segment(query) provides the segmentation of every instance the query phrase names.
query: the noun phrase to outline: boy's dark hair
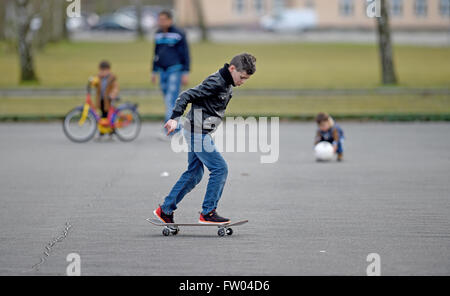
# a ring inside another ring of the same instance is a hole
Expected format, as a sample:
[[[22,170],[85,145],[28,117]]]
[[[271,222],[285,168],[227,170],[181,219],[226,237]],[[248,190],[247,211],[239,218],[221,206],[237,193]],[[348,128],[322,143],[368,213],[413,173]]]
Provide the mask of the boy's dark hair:
[[[103,69],[102,70],[106,69],[110,69],[111,68],[111,64],[108,61],[104,60],[100,62],[99,65],[99,69]]]
[[[157,16],[164,15],[168,18],[172,20],[173,19],[173,15],[171,11],[166,9],[161,11],[157,14],[159,15]]]
[[[252,55],[248,53],[242,53],[232,58],[230,65],[234,65],[235,66],[237,71],[241,72],[245,71],[248,75],[251,75],[255,73],[256,69],[255,62],[256,62],[256,58]]]
[[[329,115],[326,113],[322,112],[318,114],[317,113],[316,119],[316,123],[319,124],[322,122],[330,120],[329,119]]]

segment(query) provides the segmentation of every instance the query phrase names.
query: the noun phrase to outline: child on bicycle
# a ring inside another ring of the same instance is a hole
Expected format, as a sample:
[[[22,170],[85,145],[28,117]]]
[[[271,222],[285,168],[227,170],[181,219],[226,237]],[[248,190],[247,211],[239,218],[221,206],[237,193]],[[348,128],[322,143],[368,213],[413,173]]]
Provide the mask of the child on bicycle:
[[[318,126],[314,143],[316,145],[322,141],[330,142],[333,146],[335,153],[337,153],[337,160],[342,162],[343,158],[343,146],[344,134],[342,128],[337,124],[335,122],[331,116],[326,113],[320,112],[316,117],[316,122]]]
[[[232,87],[239,86],[245,83],[256,70],[255,66],[256,58],[247,53],[243,53],[234,57],[231,62],[208,77],[199,85],[184,92],[177,99],[170,118],[164,126],[167,130],[168,135],[175,131],[178,124],[177,119],[182,116],[188,104],[191,103],[191,108],[187,116],[188,121],[184,125],[184,133],[188,146],[188,168],[181,176],[161,205],[153,212],[159,220],[165,223],[174,223],[173,212],[184,197],[188,193],[202,180],[205,165],[210,172],[209,180],[200,215],[199,223],[212,223],[221,224],[229,222],[229,219],[219,216],[216,210],[224,188],[228,172],[228,167],[221,154],[217,150],[210,134],[221,124],[227,106],[232,96]]]
[[[119,91],[119,85],[117,81],[117,76],[111,72],[111,64],[107,61],[104,60],[99,63],[97,76],[94,77],[91,82],[91,86],[95,87],[96,91],[96,107],[100,109],[102,115],[102,119],[107,119],[110,106],[112,101],[118,99]]]

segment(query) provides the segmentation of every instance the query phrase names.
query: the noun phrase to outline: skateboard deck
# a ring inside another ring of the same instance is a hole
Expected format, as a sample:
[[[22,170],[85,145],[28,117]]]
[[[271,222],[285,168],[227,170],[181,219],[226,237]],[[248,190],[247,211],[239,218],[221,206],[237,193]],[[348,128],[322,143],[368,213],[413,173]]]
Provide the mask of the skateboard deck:
[[[214,226],[219,228],[218,233],[219,236],[230,235],[233,233],[231,226],[236,226],[244,224],[248,222],[248,220],[243,220],[235,222],[230,222],[222,224],[213,224],[191,223],[164,223],[157,219],[151,218],[147,218],[146,220],[153,225],[165,227],[162,232],[165,237],[171,234],[176,235],[179,231],[179,226],[183,227],[186,226],[188,227],[193,226],[193,227],[198,226],[210,226],[208,227]]]

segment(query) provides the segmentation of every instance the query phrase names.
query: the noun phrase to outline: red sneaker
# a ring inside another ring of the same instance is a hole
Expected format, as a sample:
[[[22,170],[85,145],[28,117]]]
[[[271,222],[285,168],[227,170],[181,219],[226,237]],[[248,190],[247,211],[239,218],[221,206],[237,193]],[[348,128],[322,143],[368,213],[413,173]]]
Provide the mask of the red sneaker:
[[[216,210],[212,210],[210,213],[203,215],[204,214],[200,214],[199,223],[204,224],[225,224],[230,222],[230,219],[222,217],[217,214]]]
[[[155,210],[153,211],[154,215],[161,221],[164,223],[174,223],[173,214],[173,213],[169,215],[165,214],[162,210],[160,206]]]

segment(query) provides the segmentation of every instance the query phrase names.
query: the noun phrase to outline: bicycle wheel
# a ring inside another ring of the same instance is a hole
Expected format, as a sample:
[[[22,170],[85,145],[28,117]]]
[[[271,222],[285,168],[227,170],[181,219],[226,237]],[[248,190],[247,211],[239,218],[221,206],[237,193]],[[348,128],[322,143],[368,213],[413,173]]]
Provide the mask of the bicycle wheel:
[[[63,123],[63,130],[65,134],[71,141],[80,143],[88,141],[93,138],[97,130],[97,122],[93,114],[89,112],[84,122],[80,121],[83,111],[83,107],[77,107],[69,112],[65,117]]]
[[[115,129],[115,133],[121,141],[131,141],[135,139],[139,134],[141,126],[141,120],[138,112],[133,109],[129,108],[122,108],[124,109],[119,109],[114,119],[113,125]]]

